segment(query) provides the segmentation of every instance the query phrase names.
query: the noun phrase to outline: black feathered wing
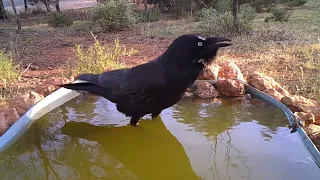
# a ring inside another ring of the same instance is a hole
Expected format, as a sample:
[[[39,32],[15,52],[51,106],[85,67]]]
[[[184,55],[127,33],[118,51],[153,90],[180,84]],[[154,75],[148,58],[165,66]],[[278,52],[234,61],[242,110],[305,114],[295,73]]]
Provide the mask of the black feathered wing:
[[[144,64],[135,68],[131,69],[131,70],[126,72],[126,75],[123,80],[120,84],[120,92],[124,94],[126,98],[128,98],[131,103],[138,104],[144,103],[152,100],[153,98],[162,93],[167,86],[167,82],[164,76],[163,68],[159,64],[151,63],[147,63],[149,64]]]
[[[143,103],[150,101],[155,97],[158,95],[163,93],[164,88],[166,88],[167,84],[165,80],[161,79],[155,79],[148,79],[151,81],[146,82],[140,81],[137,83],[130,83],[132,81],[127,81],[128,83],[125,83],[121,84],[121,89],[124,93],[129,98],[130,102],[138,104]]]
[[[95,85],[105,89],[112,92],[112,93],[115,98],[115,102],[124,102],[135,104],[139,104],[147,102],[153,99],[157,95],[161,94],[167,86],[162,67],[158,64],[152,63],[147,63],[135,67],[131,69],[124,69],[116,70],[105,72],[99,75],[87,74],[78,75],[78,79],[85,80]]]

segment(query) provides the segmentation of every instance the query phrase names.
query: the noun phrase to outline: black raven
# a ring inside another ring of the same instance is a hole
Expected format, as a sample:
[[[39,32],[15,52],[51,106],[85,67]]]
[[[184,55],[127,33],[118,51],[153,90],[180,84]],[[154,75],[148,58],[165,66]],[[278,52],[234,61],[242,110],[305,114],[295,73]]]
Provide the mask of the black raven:
[[[82,83],[64,84],[60,86],[68,89],[86,91],[103,97],[116,104],[117,110],[126,116],[131,117],[130,124],[136,126],[140,118],[147,114],[151,114],[153,118],[157,117],[163,110],[177,103],[182,97],[189,86],[191,86],[201,73],[205,65],[211,62],[216,56],[219,48],[231,45],[231,44],[223,41],[231,41],[230,39],[219,37],[204,38],[200,35],[194,34],[185,34],[175,39],[164,53],[155,59],[147,63],[136,66],[132,68],[126,68],[115,70],[105,72],[101,74],[81,74],[75,79],[87,81]]]

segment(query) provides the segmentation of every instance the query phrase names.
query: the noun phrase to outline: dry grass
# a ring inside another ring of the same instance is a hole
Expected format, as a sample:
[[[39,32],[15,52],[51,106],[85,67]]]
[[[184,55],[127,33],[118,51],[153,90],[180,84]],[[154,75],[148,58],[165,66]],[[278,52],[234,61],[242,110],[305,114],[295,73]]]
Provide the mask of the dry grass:
[[[92,46],[85,50],[81,45],[76,45],[76,52],[77,60],[76,64],[71,63],[68,68],[76,74],[87,73],[92,73],[96,74],[101,73],[107,70],[111,70],[118,69],[126,67],[126,66],[120,59],[121,56],[130,56],[137,51],[134,49],[127,50],[124,46],[120,45],[119,39],[115,39],[113,47],[103,46],[96,37],[92,33],[93,39],[94,37],[95,42]]]

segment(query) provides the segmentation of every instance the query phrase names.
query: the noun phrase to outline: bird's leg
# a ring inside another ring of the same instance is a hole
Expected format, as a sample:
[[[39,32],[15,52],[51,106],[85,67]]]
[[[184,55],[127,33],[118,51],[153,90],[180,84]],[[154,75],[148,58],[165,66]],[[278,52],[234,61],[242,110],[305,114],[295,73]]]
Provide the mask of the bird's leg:
[[[132,116],[134,117],[131,117],[130,124],[133,126],[137,126],[138,124],[138,120],[139,122],[140,117],[136,116]]]
[[[161,111],[157,112],[155,112],[151,114],[152,118],[153,119],[158,116],[160,115]]]

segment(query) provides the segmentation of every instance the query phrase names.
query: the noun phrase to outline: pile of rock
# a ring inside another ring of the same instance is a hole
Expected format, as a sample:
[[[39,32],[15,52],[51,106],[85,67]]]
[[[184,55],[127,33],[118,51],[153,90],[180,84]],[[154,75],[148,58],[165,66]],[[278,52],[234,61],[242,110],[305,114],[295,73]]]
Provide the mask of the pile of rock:
[[[207,82],[201,82],[196,85],[196,91],[194,92],[198,97],[203,98],[215,98],[220,96],[224,96],[237,97],[244,96],[245,92],[245,88],[243,83],[241,81],[235,80],[233,79],[239,79],[243,81],[245,81],[244,77],[239,68],[234,62],[228,62],[230,63],[226,63],[221,66],[217,64],[214,63],[206,67],[206,68],[203,72],[198,79],[201,80],[217,80],[215,87],[211,84]]]
[[[4,109],[0,112],[0,136],[6,132],[18,119],[22,116],[33,106],[47,95],[51,93],[57,89],[61,84],[73,82],[75,78],[71,76],[68,80],[68,78],[56,77],[51,77],[47,79],[46,79],[41,83],[39,87],[36,87],[34,91],[29,92],[16,97],[10,100],[9,103],[8,107]]]
[[[46,95],[51,93],[57,89],[61,84],[66,84],[70,83],[74,81],[74,77],[72,76],[70,76],[68,80],[68,78],[60,77],[51,77],[47,79],[46,79],[39,84],[39,86],[34,89],[34,91],[40,94],[42,94]]]
[[[234,78],[239,79],[245,82],[251,86],[273,97],[287,106],[293,112],[296,117],[301,120],[303,125],[306,132],[318,147],[320,147],[320,104],[313,100],[300,96],[291,94],[272,78],[257,72],[250,73],[245,79],[238,66],[233,62],[229,62],[221,65],[216,64],[212,64],[206,67],[202,74],[199,78],[199,80],[217,80],[217,82],[213,85],[207,82],[201,82],[196,85],[196,89],[194,93],[196,95],[200,98],[216,98],[221,96],[234,97],[240,97],[245,95],[245,89],[243,84],[241,81],[233,80]]]
[[[5,133],[10,126],[11,126],[23,115],[35,104],[44,98],[44,96],[33,91],[30,92],[16,97],[9,101],[9,107],[4,109],[0,114],[0,136]]]

